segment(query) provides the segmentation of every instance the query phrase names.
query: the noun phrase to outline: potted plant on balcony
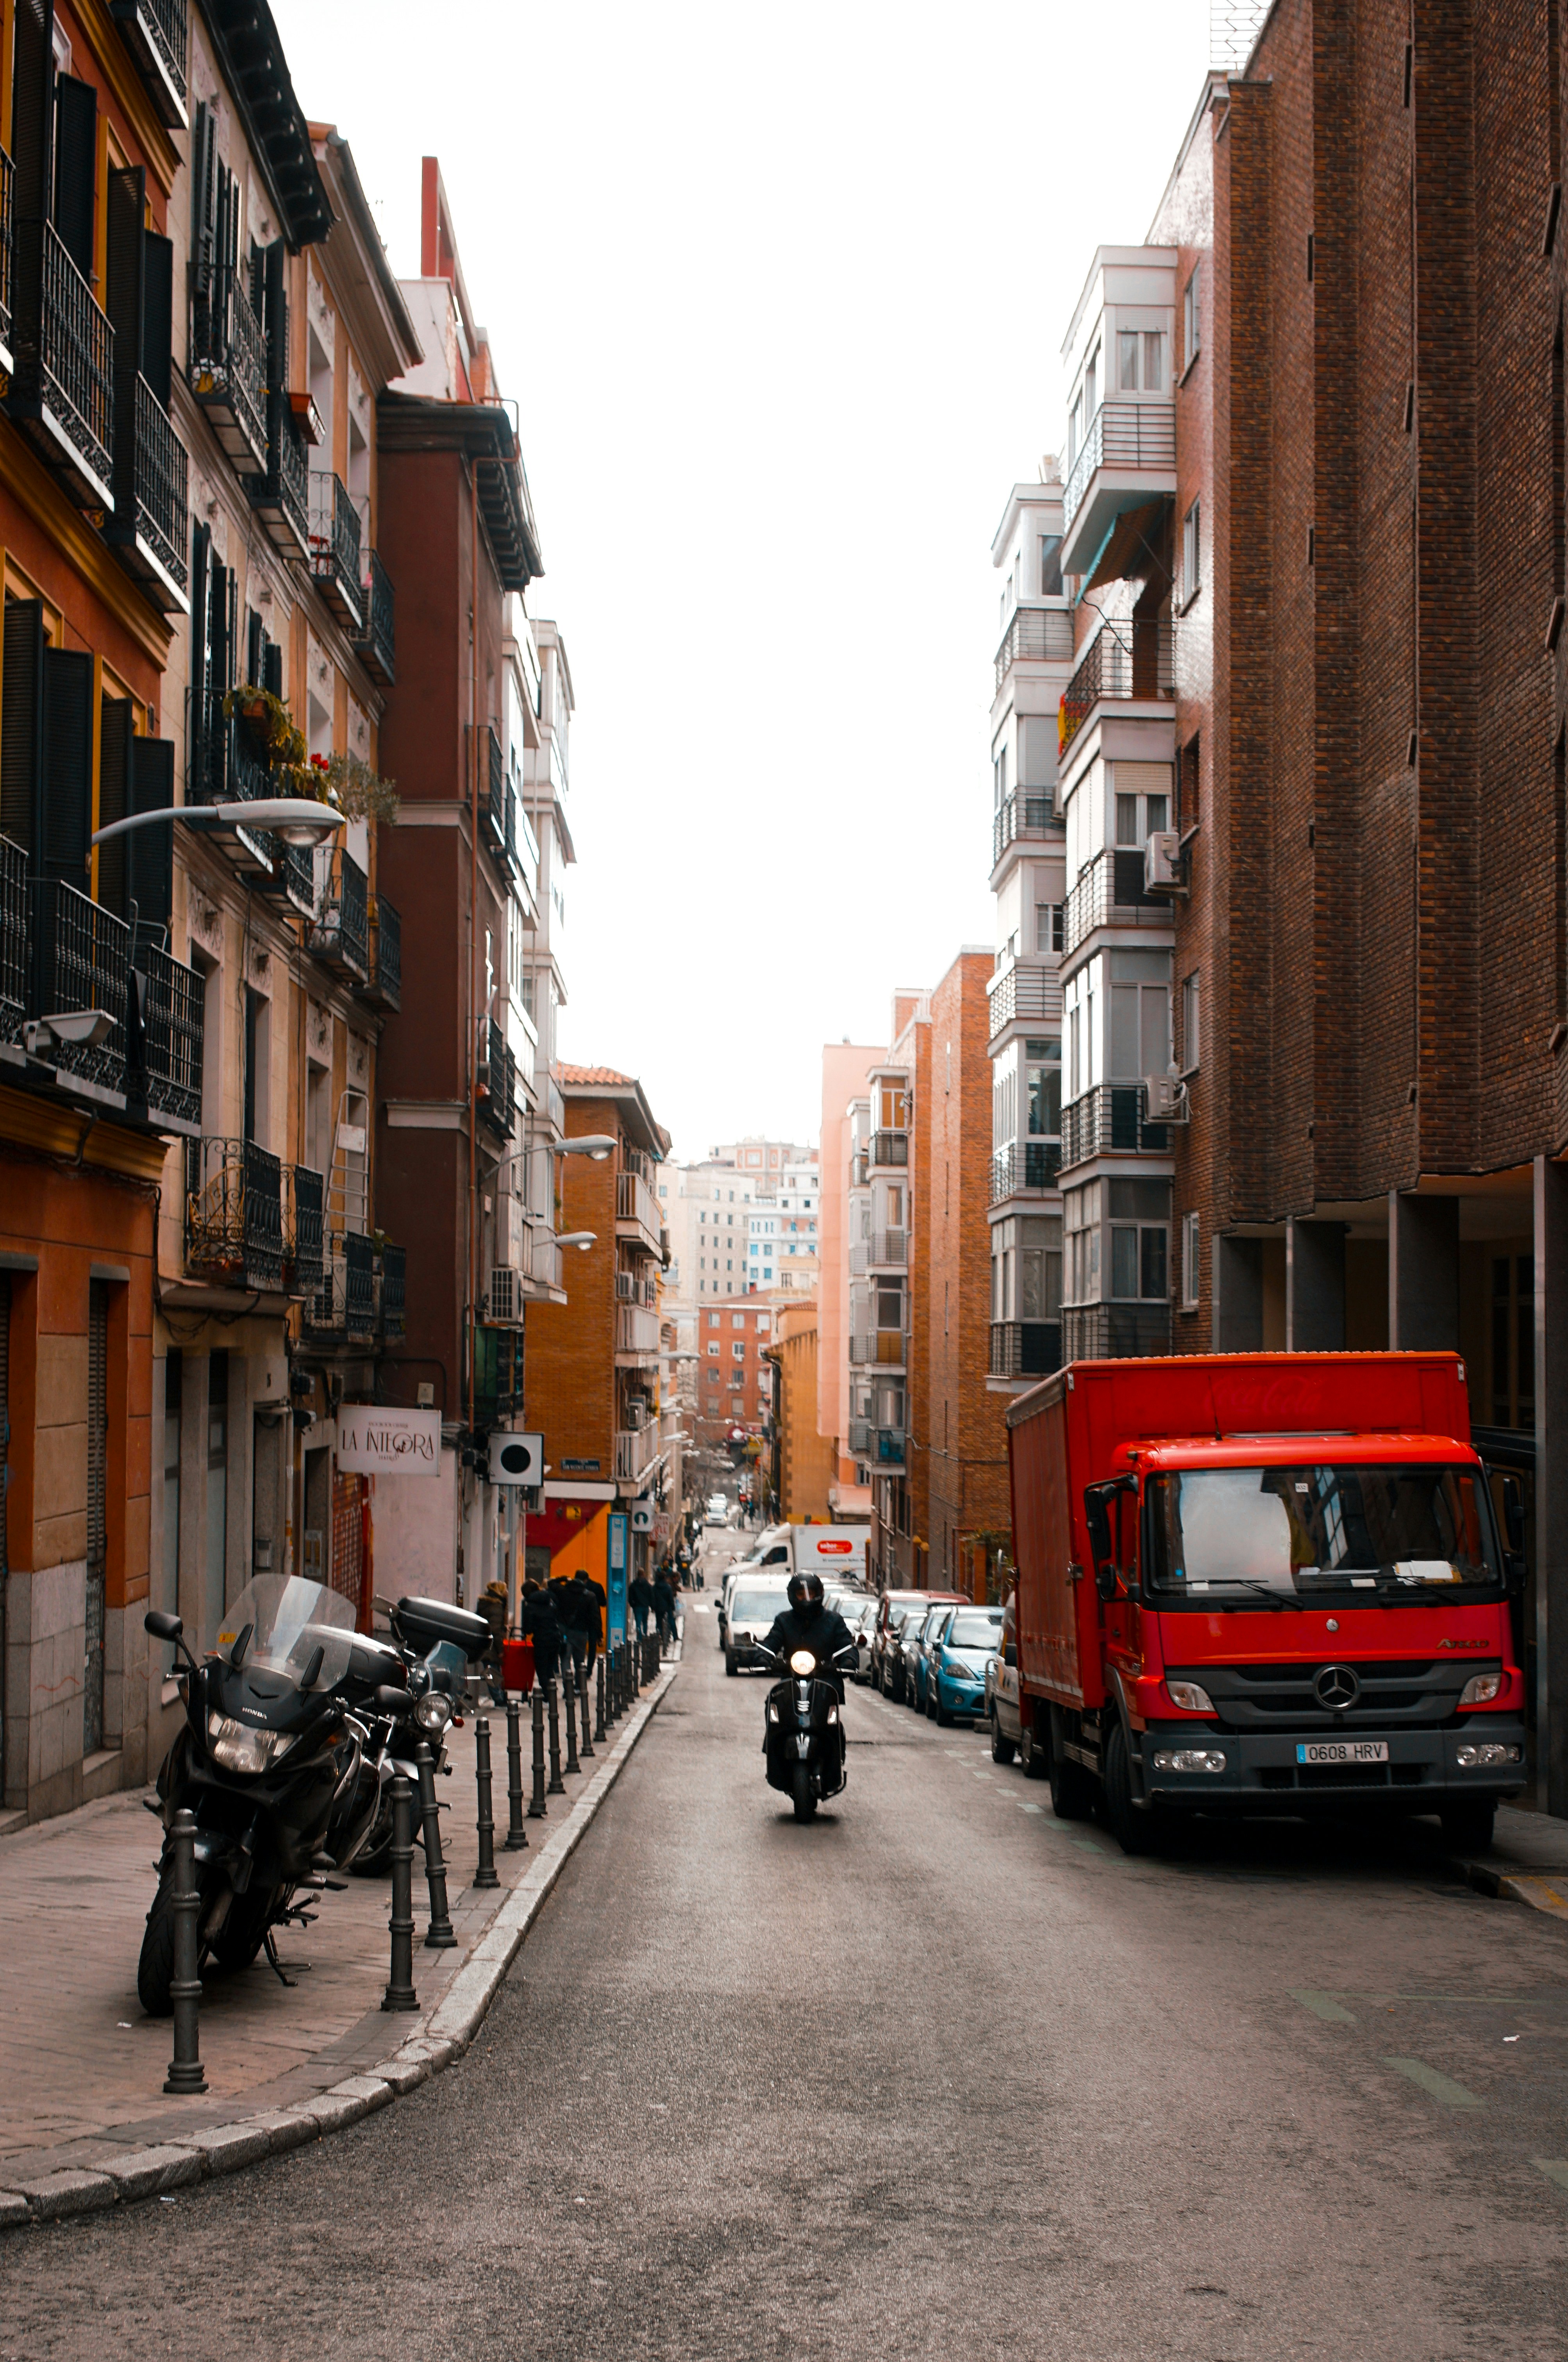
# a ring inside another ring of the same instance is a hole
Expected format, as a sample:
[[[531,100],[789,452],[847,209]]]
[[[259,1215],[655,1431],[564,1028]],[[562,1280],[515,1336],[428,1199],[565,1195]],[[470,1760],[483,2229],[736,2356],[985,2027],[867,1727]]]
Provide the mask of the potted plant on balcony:
[[[238,714],[251,732],[271,769],[279,774],[282,780],[293,784],[306,763],[306,743],[286,703],[273,692],[256,684],[247,683],[226,691],[222,707],[226,719]]]

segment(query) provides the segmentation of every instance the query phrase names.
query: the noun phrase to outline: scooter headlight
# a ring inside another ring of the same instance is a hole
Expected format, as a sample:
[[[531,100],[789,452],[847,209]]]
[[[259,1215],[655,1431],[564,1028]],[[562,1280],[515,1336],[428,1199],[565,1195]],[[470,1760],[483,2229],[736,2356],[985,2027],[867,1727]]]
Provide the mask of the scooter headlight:
[[[444,1731],[452,1718],[452,1707],[449,1700],[444,1694],[431,1690],[415,1701],[414,1711],[414,1719],[421,1729],[433,1734]]]
[[[809,1676],[815,1671],[816,1660],[812,1652],[807,1650],[802,1649],[793,1651],[790,1659],[790,1669],[796,1675],[803,1678]]]
[[[209,1752],[218,1766],[230,1772],[255,1776],[266,1772],[294,1744],[298,1734],[256,1729],[215,1709],[208,1712],[206,1729]]]

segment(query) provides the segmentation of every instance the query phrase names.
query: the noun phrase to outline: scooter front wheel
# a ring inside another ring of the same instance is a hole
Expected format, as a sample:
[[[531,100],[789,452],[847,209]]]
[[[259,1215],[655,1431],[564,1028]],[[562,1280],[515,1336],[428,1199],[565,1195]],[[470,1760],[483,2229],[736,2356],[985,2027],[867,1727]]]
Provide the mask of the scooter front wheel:
[[[812,1818],[816,1811],[817,1799],[812,1784],[811,1770],[805,1763],[797,1763],[793,1768],[793,1781],[792,1787],[794,1817],[797,1822],[806,1822]]]

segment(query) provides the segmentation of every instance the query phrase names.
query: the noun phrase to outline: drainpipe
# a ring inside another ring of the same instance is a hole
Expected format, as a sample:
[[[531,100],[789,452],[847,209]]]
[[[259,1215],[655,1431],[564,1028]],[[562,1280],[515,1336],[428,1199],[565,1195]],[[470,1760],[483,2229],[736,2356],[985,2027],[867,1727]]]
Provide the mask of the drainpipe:
[[[470,456],[470,707],[471,769],[469,1041],[470,1044],[470,1082],[469,1113],[469,1299],[468,1310],[469,1426],[471,1434],[475,1421],[477,1338],[477,1269],[478,1188],[477,1165],[478,962],[478,839],[480,825],[479,770],[478,659],[478,559],[477,456]]]

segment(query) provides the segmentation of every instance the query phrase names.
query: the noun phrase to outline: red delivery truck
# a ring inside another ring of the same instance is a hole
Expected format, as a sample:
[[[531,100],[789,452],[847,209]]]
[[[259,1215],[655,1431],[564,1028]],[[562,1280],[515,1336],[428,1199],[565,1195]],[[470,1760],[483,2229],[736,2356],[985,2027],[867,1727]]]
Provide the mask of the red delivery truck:
[[[1437,1813],[1452,1843],[1478,1848],[1489,1840],[1496,1800],[1518,1793],[1526,1777],[1525,1691],[1510,1608],[1522,1579],[1522,1506],[1512,1478],[1501,1479],[1506,1538],[1499,1533],[1487,1474],[1472,1446],[1463,1364],[1450,1352],[1201,1355],[1076,1363],[1021,1396],[1008,1408],[1020,1707],[1029,1753],[1046,1758],[1057,1815],[1082,1818],[1099,1804],[1126,1851],[1147,1850],[1172,1816],[1194,1811],[1277,1815]]]

